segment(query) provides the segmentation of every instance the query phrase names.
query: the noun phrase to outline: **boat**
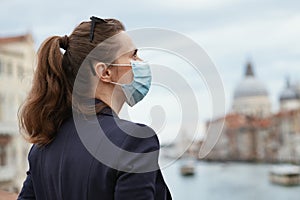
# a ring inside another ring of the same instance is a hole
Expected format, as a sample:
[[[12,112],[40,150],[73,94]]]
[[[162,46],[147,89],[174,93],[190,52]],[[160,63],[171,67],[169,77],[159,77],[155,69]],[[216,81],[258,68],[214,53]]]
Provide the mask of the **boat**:
[[[273,166],[270,171],[269,176],[270,181],[275,184],[286,186],[291,186],[300,185],[300,166],[292,165],[281,165],[279,166]]]
[[[181,175],[186,176],[193,176],[195,173],[195,161],[190,159],[184,159],[182,162],[181,167],[180,165],[180,169]]]

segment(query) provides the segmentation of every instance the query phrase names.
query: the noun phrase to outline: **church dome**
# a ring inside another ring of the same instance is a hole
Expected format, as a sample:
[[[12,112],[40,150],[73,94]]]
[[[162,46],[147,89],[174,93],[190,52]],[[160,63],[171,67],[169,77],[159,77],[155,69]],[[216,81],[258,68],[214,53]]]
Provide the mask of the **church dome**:
[[[291,89],[286,89],[283,91],[282,92],[280,96],[280,101],[289,100],[297,99],[298,97],[296,93]]]
[[[234,99],[240,98],[243,97],[263,96],[268,96],[268,92],[265,86],[260,80],[255,77],[251,63],[249,63],[248,62],[244,80],[241,81],[236,89],[234,93]]]
[[[298,83],[300,82],[296,83],[292,86],[291,86],[293,90],[294,90],[298,97],[299,99],[300,97],[300,83]]]
[[[289,79],[287,79],[287,81],[286,88],[281,92],[280,97],[280,101],[290,100],[299,99],[299,93],[298,95],[296,86],[291,86]]]

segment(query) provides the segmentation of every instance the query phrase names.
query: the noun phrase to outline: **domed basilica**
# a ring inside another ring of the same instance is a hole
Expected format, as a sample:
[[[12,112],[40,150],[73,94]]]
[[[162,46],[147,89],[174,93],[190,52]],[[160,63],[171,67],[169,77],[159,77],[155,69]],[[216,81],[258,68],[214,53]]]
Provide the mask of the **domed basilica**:
[[[218,138],[217,143],[205,159],[209,160],[228,161],[275,162],[291,162],[300,164],[300,126],[299,122],[300,118],[300,84],[290,84],[289,78],[286,82],[286,85],[279,95],[280,109],[278,112],[272,112],[271,102],[269,96],[267,88],[262,81],[257,78],[254,72],[252,64],[249,61],[246,66],[245,74],[243,79],[238,85],[233,94],[233,99],[232,110],[224,116],[207,122],[207,129],[206,131],[207,141]],[[216,130],[223,123],[221,134]]]
[[[263,118],[269,116],[271,113],[271,104],[266,86],[255,76],[252,65],[249,61],[246,67],[245,78],[239,83],[234,93],[234,99],[232,108],[233,112],[250,116],[254,116]]]
[[[234,92],[233,99],[232,112],[234,113],[261,118],[269,117],[272,113],[272,107],[267,88],[263,82],[255,76],[254,70],[251,62],[248,62],[246,66],[245,74],[244,78],[238,85]],[[291,110],[295,110],[300,108],[300,84],[291,84],[288,78],[285,89],[281,93],[279,98],[280,104],[280,110],[283,111]]]

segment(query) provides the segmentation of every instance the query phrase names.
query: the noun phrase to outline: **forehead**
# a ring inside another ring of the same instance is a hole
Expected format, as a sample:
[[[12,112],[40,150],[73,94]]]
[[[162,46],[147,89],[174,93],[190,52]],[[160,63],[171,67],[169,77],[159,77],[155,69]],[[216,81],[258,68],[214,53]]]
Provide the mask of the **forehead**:
[[[119,45],[119,48],[117,53],[117,57],[121,56],[127,53],[135,50],[136,48],[135,44],[134,43],[130,37],[125,31],[121,31],[121,32],[117,34],[115,40],[116,38],[116,43],[120,44]]]
[[[92,50],[87,57],[103,62],[109,63],[114,61],[120,57],[130,52],[135,51],[136,47],[133,41],[128,34],[124,31],[120,31],[119,33],[113,36],[98,44],[97,47]]]

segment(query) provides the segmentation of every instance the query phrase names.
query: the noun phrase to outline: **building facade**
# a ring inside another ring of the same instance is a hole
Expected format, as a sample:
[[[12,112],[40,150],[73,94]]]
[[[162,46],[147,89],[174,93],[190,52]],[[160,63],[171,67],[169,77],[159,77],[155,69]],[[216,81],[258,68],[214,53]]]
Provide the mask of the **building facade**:
[[[18,191],[23,183],[26,173],[25,173],[28,168],[27,163],[27,156],[29,148],[29,144],[25,142],[24,138],[19,134],[17,113],[20,106],[24,100],[30,87],[33,70],[34,56],[35,58],[34,43],[30,34],[26,35],[12,37],[0,38],[0,188],[10,191]]]
[[[288,81],[286,88],[281,92],[279,100],[281,109],[275,114],[271,112],[271,105],[268,96],[268,92],[262,82],[258,81],[254,76],[252,65],[247,63],[245,77],[237,88],[234,94],[233,108],[231,112],[225,116],[215,120],[207,122],[207,136],[219,134],[208,128],[224,121],[224,127],[220,136],[215,146],[205,159],[219,161],[238,161],[261,162],[285,162],[300,163],[300,99],[299,87],[297,84],[291,85]]]

